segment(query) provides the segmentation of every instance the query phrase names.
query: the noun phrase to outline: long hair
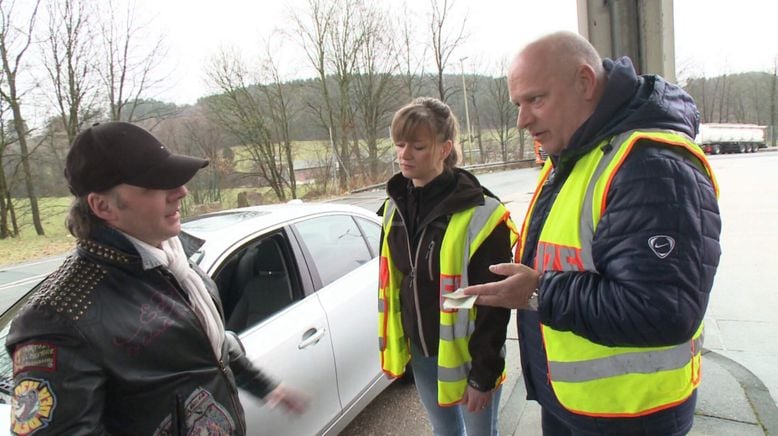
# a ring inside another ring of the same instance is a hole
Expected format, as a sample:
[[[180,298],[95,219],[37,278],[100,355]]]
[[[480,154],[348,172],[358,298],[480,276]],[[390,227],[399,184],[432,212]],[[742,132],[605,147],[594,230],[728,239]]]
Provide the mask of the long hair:
[[[105,222],[93,214],[87,200],[87,195],[74,198],[70,207],[66,221],[66,227],[72,235],[78,239],[88,239],[93,229],[103,224]]]
[[[436,143],[442,143],[451,139],[453,145],[451,151],[444,161],[445,169],[451,169],[459,163],[462,153],[457,140],[458,130],[458,121],[448,105],[440,100],[429,97],[419,97],[397,111],[392,119],[391,130],[392,140],[396,143],[410,140],[417,132],[420,127],[426,130],[435,138]]]

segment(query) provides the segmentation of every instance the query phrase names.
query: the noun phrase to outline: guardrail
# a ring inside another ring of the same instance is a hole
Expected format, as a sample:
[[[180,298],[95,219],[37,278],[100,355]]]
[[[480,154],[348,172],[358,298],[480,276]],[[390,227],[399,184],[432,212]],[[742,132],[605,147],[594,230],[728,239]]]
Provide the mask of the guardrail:
[[[497,170],[504,170],[533,167],[534,163],[534,159],[524,159],[522,160],[518,160],[503,162],[489,163],[469,165],[462,167],[464,169],[476,174],[485,172],[489,172]],[[379,189],[384,190],[386,183],[384,182],[377,184],[371,185],[359,188],[349,191],[352,194],[370,191]]]

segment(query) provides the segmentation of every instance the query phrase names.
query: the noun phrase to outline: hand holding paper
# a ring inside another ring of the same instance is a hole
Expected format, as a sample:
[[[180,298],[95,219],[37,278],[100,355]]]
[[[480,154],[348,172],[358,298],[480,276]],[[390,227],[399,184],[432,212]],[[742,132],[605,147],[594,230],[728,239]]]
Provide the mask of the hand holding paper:
[[[444,295],[443,308],[448,310],[455,309],[468,309],[472,308],[477,298],[477,295],[464,295],[462,287],[453,292]]]

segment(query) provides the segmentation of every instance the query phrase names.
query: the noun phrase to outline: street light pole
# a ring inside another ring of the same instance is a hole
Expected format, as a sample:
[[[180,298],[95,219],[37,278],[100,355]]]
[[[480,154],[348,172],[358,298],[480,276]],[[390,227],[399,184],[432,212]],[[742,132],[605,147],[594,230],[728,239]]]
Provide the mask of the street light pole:
[[[460,58],[461,72],[463,90],[465,114],[467,131],[468,145],[468,151],[469,163],[472,164],[473,163],[472,154],[472,132],[470,123],[468,105],[467,96],[467,92],[465,79],[463,62],[468,58],[464,57]]]

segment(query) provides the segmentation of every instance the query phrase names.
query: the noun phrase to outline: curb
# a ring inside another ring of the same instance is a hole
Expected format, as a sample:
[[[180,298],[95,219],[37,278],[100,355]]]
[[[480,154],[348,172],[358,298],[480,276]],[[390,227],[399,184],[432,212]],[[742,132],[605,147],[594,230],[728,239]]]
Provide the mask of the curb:
[[[778,435],[778,407],[772,398],[767,388],[758,377],[749,370],[735,361],[713,351],[703,349],[703,355],[707,358],[712,360],[727,370],[741,386],[756,416],[757,420],[764,430],[769,435]]]
[[[499,434],[508,436],[513,435],[518,427],[526,405],[526,392],[524,388],[524,381],[523,376],[519,375],[511,391],[511,395],[507,399],[507,401],[501,401],[500,405],[498,425],[499,429]]]

